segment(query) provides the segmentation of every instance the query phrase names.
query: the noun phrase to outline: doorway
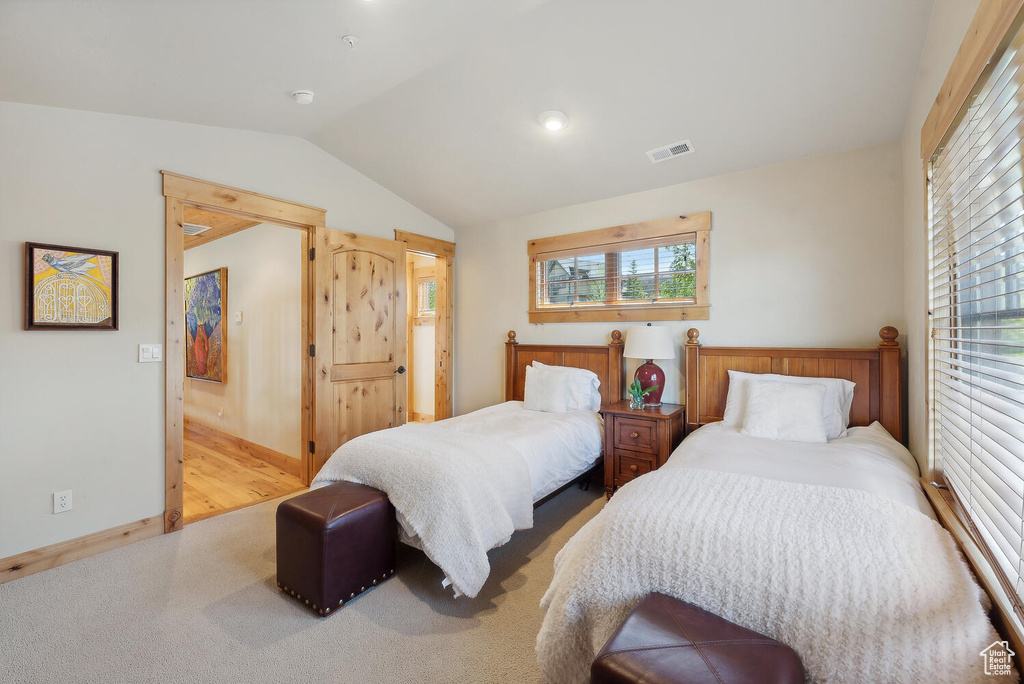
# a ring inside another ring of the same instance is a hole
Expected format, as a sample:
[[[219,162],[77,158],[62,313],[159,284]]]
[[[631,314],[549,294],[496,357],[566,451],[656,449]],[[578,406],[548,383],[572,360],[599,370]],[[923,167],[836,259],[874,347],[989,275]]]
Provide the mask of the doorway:
[[[431,422],[453,417],[453,396],[451,378],[451,366],[453,357],[454,317],[454,271],[455,243],[407,232],[395,230],[395,240],[405,243],[407,253],[406,280],[408,293],[407,328],[410,351],[408,358],[410,374],[408,422]]]
[[[185,447],[184,395],[187,324],[183,307],[185,267],[183,234],[186,208],[211,212],[255,223],[269,223],[297,231],[300,237],[300,253],[309,255],[301,263],[300,341],[312,352],[314,341],[312,305],[313,270],[310,266],[313,255],[311,249],[318,230],[325,230],[325,210],[161,170],[165,200],[165,281],[166,285],[165,380],[165,495],[164,532],[181,530],[184,524],[183,513]],[[301,453],[299,478],[304,485],[310,481],[313,419],[313,360],[310,354],[303,354],[301,359],[300,418],[301,445],[308,445]]]
[[[183,209],[185,352],[182,523],[187,524],[303,490],[301,409],[303,344],[301,330],[303,248],[301,231],[226,213],[185,205]]]

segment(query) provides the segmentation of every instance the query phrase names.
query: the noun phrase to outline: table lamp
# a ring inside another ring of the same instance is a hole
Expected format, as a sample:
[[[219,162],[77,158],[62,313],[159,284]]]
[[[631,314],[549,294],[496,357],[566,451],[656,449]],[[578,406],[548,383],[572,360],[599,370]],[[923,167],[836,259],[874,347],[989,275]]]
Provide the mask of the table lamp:
[[[646,396],[645,403],[652,406],[660,406],[665,382],[665,373],[660,367],[653,363],[653,359],[674,359],[676,355],[669,330],[663,327],[656,327],[649,324],[645,326],[633,326],[628,328],[623,355],[628,358],[644,359],[645,363],[637,368],[634,379],[640,382],[641,389],[658,386]]]

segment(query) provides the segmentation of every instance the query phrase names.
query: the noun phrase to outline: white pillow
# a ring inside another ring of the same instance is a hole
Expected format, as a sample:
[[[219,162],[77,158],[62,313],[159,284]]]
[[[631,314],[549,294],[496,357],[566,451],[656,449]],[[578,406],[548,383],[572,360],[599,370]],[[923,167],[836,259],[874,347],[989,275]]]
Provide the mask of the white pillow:
[[[567,401],[568,411],[576,410],[599,411],[601,407],[600,380],[594,372],[584,369],[561,366],[550,366],[534,360],[531,367],[547,372],[563,374],[567,385]]]
[[[829,441],[846,435],[855,387],[855,383],[844,379],[791,376],[776,374],[758,374],[729,370],[729,387],[723,419],[725,425],[738,429],[743,425],[748,393],[748,387],[751,382],[778,382],[796,384],[818,384],[824,386],[826,391],[822,408],[823,416]]]
[[[524,409],[547,412],[562,413],[567,412],[568,396],[568,384],[564,375],[540,370],[527,366],[526,371],[524,394]]]
[[[765,381],[749,383],[745,415],[741,430],[742,434],[774,440],[823,443],[828,441],[822,407],[826,394],[826,387],[821,384],[803,384]]]

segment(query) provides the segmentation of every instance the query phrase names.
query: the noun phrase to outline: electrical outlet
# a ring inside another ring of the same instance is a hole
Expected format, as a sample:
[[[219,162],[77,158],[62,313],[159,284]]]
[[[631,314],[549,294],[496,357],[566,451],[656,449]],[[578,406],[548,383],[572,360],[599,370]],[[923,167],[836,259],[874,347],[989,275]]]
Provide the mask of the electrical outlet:
[[[53,493],[53,511],[55,514],[72,510],[72,489]]]

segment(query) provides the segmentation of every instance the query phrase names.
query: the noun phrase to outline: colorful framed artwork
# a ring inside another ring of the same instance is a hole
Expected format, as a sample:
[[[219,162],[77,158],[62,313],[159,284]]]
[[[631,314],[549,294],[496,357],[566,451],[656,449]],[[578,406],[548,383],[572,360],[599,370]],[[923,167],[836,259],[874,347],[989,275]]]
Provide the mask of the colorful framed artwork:
[[[227,381],[227,330],[223,323],[223,316],[227,308],[227,267],[198,274],[185,279],[186,365],[186,377],[223,383]]]
[[[118,252],[25,242],[25,296],[24,329],[29,330],[118,330]]]

